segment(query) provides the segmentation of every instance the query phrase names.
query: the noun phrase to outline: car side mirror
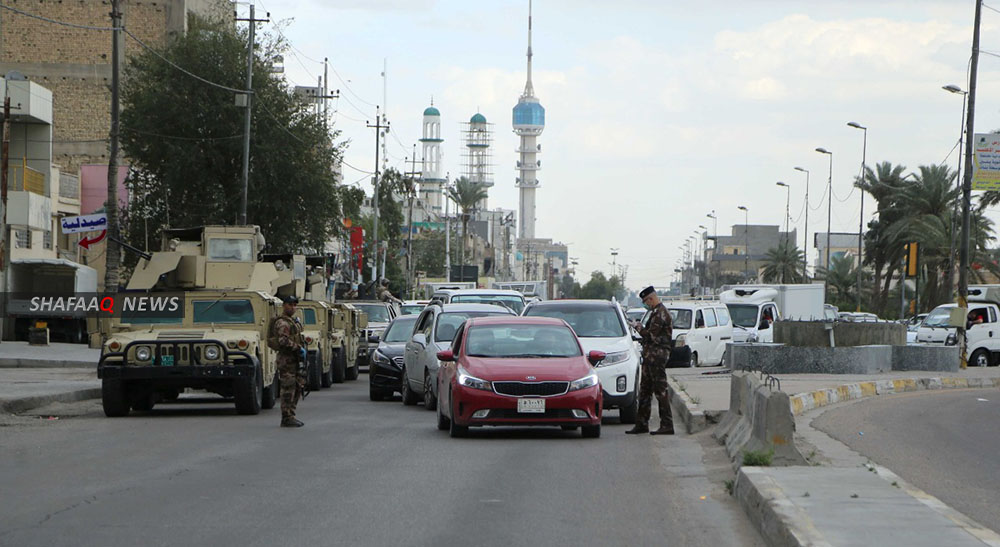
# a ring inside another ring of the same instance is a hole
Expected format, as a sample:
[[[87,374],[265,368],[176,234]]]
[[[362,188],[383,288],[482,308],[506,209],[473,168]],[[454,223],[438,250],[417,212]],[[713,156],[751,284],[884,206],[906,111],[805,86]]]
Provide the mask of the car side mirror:
[[[448,349],[437,352],[437,356],[438,360],[444,362],[452,362],[456,360],[452,350]]]
[[[368,337],[368,342],[370,343],[377,344],[381,341],[380,340],[379,336],[373,335],[372,335]]]
[[[602,351],[597,350],[593,350],[588,353],[587,358],[591,365],[595,366],[606,358],[606,353]]]
[[[412,336],[412,342],[421,346],[422,347],[426,345],[426,335],[422,333],[417,333]]]
[[[642,337],[636,334],[633,334],[632,336],[632,340],[635,341],[640,342],[642,341]]]

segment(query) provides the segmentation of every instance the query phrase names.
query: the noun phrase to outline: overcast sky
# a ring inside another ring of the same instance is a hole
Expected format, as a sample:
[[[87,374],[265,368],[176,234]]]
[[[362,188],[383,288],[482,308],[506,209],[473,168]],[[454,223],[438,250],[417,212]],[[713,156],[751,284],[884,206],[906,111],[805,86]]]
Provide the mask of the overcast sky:
[[[862,161],[862,132],[845,126],[850,120],[868,126],[868,162],[893,161],[914,170],[925,163],[956,162],[962,99],[940,89],[945,83],[966,87],[974,11],[974,0],[718,0],[710,3],[682,0],[534,0],[534,87],[547,112],[542,144],[537,235],[569,244],[571,257],[579,257],[582,281],[595,269],[610,271],[610,247],[621,247],[618,261],[629,265],[628,286],[667,285],[685,239],[701,225],[713,227],[706,213],[717,211],[719,234],[744,221],[738,205],[748,206],[750,224],[783,223],[786,192],[775,181],[791,184],[791,216],[802,235],[805,176],[793,170],[796,165],[811,170],[809,232],[825,231],[828,159],[813,150],[821,146],[833,151],[833,231],[857,231],[860,208],[859,192],[850,189]],[[370,171],[374,160],[374,134],[364,123],[374,118],[374,104],[386,104],[395,135],[390,144],[391,163],[400,167],[420,135],[421,114],[432,98],[442,114],[445,170],[460,174],[460,124],[479,111],[495,124],[495,183],[489,205],[516,209],[515,168],[517,139],[511,130],[511,110],[524,87],[528,0],[258,0],[258,10],[268,11],[297,50],[285,56],[286,77],[294,84],[314,85],[324,56],[331,60],[331,87],[341,89],[336,125],[350,144],[344,159],[352,165]],[[1000,129],[1000,58],[984,55],[980,63],[977,131]],[[1000,13],[984,8],[982,50],[1000,52]],[[370,186],[363,174],[345,167],[345,180]],[[388,59],[387,101],[383,102],[382,59]],[[871,196],[865,203],[866,217],[873,211]]]

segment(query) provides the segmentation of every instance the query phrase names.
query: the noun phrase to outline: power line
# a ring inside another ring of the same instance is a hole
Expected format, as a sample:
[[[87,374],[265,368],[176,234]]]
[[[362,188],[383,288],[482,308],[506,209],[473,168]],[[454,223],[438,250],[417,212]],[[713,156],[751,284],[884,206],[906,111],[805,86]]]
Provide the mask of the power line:
[[[189,141],[217,141],[237,139],[243,137],[242,133],[236,135],[221,137],[192,137],[168,135],[124,127],[121,130],[140,134],[154,136],[167,139]]]
[[[123,28],[123,32],[134,40],[147,50],[152,53],[177,70],[189,76],[214,87],[240,94],[252,94],[252,90],[239,89],[227,86],[208,80],[189,71],[181,67],[168,59],[163,55],[150,46],[146,44],[128,30]]]
[[[19,9],[6,5],[0,4],[0,8],[5,9],[18,14],[50,23],[72,28],[86,30],[109,31],[119,30],[114,27],[107,27],[84,25],[57,20],[46,17],[23,11]]]

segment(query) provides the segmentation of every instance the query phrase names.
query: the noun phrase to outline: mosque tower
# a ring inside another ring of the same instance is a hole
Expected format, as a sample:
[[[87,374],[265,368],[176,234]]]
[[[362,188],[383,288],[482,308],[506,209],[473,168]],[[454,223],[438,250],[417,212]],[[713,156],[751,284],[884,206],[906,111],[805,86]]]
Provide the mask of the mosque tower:
[[[542,146],[535,141],[544,129],[545,110],[535,96],[531,78],[532,72],[532,59],[531,36],[532,27],[531,8],[531,0],[529,0],[527,65],[527,78],[524,91],[513,111],[513,131],[520,137],[519,158],[517,165],[519,176],[516,180],[516,186],[520,192],[518,238],[535,239],[535,192],[539,185],[536,175],[541,166],[537,158]]]
[[[471,182],[481,185],[488,191],[494,186],[491,151],[492,135],[492,124],[488,123],[486,117],[480,113],[476,113],[471,118],[464,130],[466,150],[464,154],[464,174]],[[483,212],[487,210],[488,200],[484,198],[478,205],[478,211]]]
[[[433,104],[433,99],[430,106],[423,111],[423,129],[421,138],[423,159],[422,174],[420,181],[420,195],[432,213],[440,217],[444,214],[442,192],[446,181],[442,173],[441,128],[440,112]]]

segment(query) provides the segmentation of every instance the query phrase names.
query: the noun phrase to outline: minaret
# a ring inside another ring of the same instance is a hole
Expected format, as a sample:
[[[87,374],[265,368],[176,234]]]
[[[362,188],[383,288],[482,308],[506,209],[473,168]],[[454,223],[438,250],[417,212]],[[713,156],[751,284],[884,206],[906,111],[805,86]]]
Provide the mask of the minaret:
[[[513,130],[520,137],[519,158],[517,165],[519,176],[515,182],[520,194],[518,236],[522,239],[531,239],[535,237],[535,191],[539,186],[536,174],[541,165],[536,156],[542,147],[535,142],[544,129],[545,110],[535,96],[531,78],[532,72],[532,59],[531,36],[532,27],[531,0],[529,0],[527,65],[527,78],[524,91],[513,111]]]
[[[492,167],[491,145],[492,141],[492,126],[481,113],[476,113],[465,126],[464,133],[466,150],[464,156],[464,166],[465,175],[470,181],[486,188],[488,192],[494,185]],[[486,211],[488,207],[488,198],[484,198],[477,207],[480,214]]]
[[[432,213],[441,216],[444,212],[442,206],[442,198],[443,186],[446,182],[442,172],[441,133],[441,123],[439,110],[433,106],[433,100],[431,105],[423,111],[423,130],[421,140],[423,157],[422,174],[420,182],[420,194]]]

